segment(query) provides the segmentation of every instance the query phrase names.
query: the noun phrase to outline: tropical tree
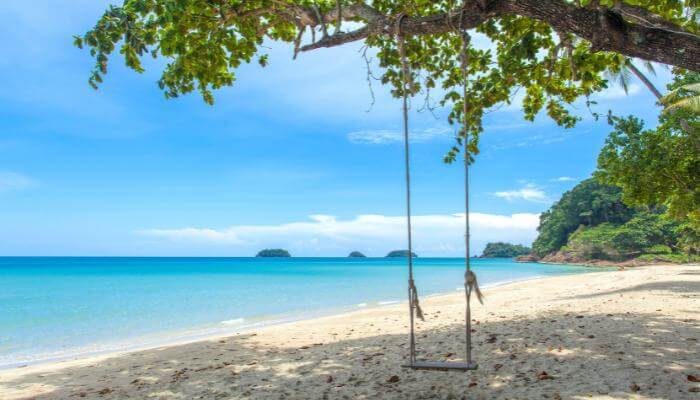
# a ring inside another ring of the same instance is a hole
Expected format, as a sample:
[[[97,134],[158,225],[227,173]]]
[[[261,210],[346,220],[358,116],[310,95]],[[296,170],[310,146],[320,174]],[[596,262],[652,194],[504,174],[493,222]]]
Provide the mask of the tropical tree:
[[[607,139],[598,159],[598,170],[595,176],[603,182],[621,187],[624,201],[628,204],[639,206],[654,205],[668,207],[670,215],[693,224],[696,228],[700,230],[700,114],[691,109],[678,106],[660,116],[658,126],[653,129],[644,129],[643,121],[631,116],[626,118],[610,117],[614,129]],[[671,93],[677,93],[700,79],[700,73],[685,73],[677,76],[669,86]]]
[[[263,67],[270,61],[263,45],[266,40],[290,42],[295,54],[362,40],[376,54],[383,72],[381,81],[392,86],[397,97],[403,89],[396,33],[405,38],[405,48],[412,75],[411,93],[438,87],[442,92],[441,104],[452,108],[447,120],[465,122],[461,137],[470,134],[470,144],[475,152],[484,113],[499,104],[511,102],[515,91],[523,92],[522,108],[526,119],[531,120],[542,110],[561,126],[571,127],[579,120],[567,106],[580,97],[604,89],[607,85],[602,72],[620,67],[620,55],[668,64],[687,70],[700,71],[700,41],[695,13],[697,0],[575,0],[346,0],[124,0],[122,5],[110,7],[91,30],[74,38],[76,45],[89,47],[96,64],[88,82],[95,87],[103,80],[112,54],[117,50],[128,66],[139,72],[144,70],[142,59],[147,56],[164,57],[166,61],[158,83],[168,99],[197,90],[209,104],[214,102],[213,90],[234,84],[236,67],[256,59]],[[460,88],[465,79],[460,68],[460,37],[458,30],[477,32],[492,41],[491,46],[481,47],[470,41],[467,46],[468,96],[463,96]]]
[[[625,223],[634,216],[635,211],[624,204],[622,200],[621,188],[600,183],[594,179],[586,179],[578,184],[571,190],[564,193],[559,201],[553,204],[551,208],[540,215],[540,223],[538,227],[538,237],[534,242],[532,248],[534,254],[541,257],[556,251],[566,244],[571,234],[581,227],[588,227],[606,223],[614,225]]]
[[[645,253],[656,254],[665,254],[678,253],[679,243],[679,226],[678,222],[666,218],[664,214],[640,211],[629,221],[622,224],[603,223],[593,227],[580,227],[570,237],[564,250],[571,255],[584,260],[601,259],[620,261],[636,257]]]
[[[634,63],[634,59],[618,54],[618,64],[612,66],[607,72],[608,79],[618,83],[618,85],[624,89],[625,93],[628,93],[631,80],[631,74],[638,78],[657,99],[662,99],[662,94],[646,75]],[[643,64],[648,73],[652,75],[657,75],[653,64],[649,61],[643,61]]]
[[[700,114],[700,81],[682,85],[661,98],[661,103],[665,106],[664,113],[678,109],[684,109],[696,114]]]

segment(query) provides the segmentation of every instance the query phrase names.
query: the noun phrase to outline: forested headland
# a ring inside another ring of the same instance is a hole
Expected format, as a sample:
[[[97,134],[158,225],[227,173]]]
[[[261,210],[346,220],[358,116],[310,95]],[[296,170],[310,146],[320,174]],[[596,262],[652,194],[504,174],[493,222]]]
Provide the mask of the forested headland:
[[[598,157],[598,166],[592,178],[583,181],[566,193],[547,211],[541,215],[537,238],[532,245],[532,258],[555,262],[581,262],[600,261],[619,262],[634,261],[639,263],[660,262],[698,262],[700,257],[700,125],[698,121],[700,73],[680,73],[668,87],[669,94],[661,98],[660,103],[665,107],[660,114],[658,124],[654,129],[644,129],[644,122],[634,116],[618,117],[611,114],[607,117],[612,129]]]

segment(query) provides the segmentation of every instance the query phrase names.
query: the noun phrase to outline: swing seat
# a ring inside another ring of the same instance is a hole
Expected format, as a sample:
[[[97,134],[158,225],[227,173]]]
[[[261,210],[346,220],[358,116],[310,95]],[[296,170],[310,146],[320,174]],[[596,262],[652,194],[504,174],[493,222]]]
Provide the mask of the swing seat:
[[[469,364],[461,362],[450,362],[428,361],[417,361],[401,366],[407,368],[414,370],[426,370],[447,371],[454,370],[459,371],[463,371],[476,370],[478,367],[478,365],[474,363]]]

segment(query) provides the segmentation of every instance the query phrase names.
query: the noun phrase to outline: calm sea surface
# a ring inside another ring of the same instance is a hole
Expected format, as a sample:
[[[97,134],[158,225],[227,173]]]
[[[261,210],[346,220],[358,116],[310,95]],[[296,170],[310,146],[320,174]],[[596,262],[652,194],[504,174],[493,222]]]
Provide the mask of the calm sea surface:
[[[404,301],[407,275],[405,259],[294,258],[286,259],[242,258],[144,258],[0,257],[0,366],[9,366],[124,349],[144,347],[244,329],[266,324]],[[543,276],[583,273],[591,270],[583,267],[520,263],[505,259],[476,259],[471,263],[483,286]],[[416,283],[422,296],[455,291],[463,286],[464,258],[417,258],[415,262]]]

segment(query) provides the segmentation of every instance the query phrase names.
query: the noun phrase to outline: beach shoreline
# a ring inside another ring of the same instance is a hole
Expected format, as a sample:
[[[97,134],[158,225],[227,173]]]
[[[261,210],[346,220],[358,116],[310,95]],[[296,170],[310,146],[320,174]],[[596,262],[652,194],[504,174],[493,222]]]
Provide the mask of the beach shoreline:
[[[159,349],[190,344],[205,341],[209,341],[266,329],[273,329],[287,324],[301,322],[311,322],[320,318],[333,317],[343,317],[352,318],[353,314],[365,311],[395,306],[407,306],[407,299],[361,303],[354,306],[339,307],[323,310],[318,310],[306,313],[295,313],[271,315],[254,323],[245,324],[239,327],[200,330],[191,333],[185,332],[176,332],[169,334],[165,334],[148,342],[139,341],[139,343],[127,342],[120,345],[114,343],[104,344],[105,350],[85,350],[81,349],[58,356],[34,360],[20,361],[8,364],[0,364],[0,374],[4,371],[23,368],[49,366],[66,363],[128,355],[135,352]],[[522,283],[530,281],[550,278],[544,275],[495,282],[483,285],[482,290],[488,290],[509,285]],[[464,293],[464,290],[434,293],[422,297],[428,299],[455,296],[455,293]],[[215,334],[210,332],[216,330]]]
[[[107,354],[75,360],[0,370],[0,399],[36,399],[111,398],[115,399],[146,398],[178,399],[186,398],[459,398],[469,393],[470,398],[591,398],[600,399],[657,398],[694,399],[700,386],[686,377],[700,374],[698,351],[700,295],[700,265],[667,265],[531,279],[487,288],[485,306],[474,305],[474,353],[480,369],[465,376],[453,373],[409,372],[399,366],[406,360],[406,302],[379,307],[364,308],[347,313],[268,326],[251,331],[144,350]],[[464,293],[454,293],[423,298],[427,320],[418,324],[418,349],[421,357],[440,360],[459,360],[463,351]]]
[[[21,257],[17,258],[0,258],[0,283],[6,287],[0,324],[4,327],[0,333],[0,369],[116,352],[132,351],[188,342],[234,333],[243,329],[353,311],[359,306],[396,303],[405,300],[406,260],[330,258],[321,257],[280,259],[231,258],[143,257],[108,258],[100,257]],[[451,293],[462,285],[465,260],[458,258],[424,258],[414,260],[414,272],[422,296],[440,293]],[[581,267],[516,264],[510,259],[500,260],[474,260],[472,265],[482,285],[533,277],[586,272],[591,270]]]

